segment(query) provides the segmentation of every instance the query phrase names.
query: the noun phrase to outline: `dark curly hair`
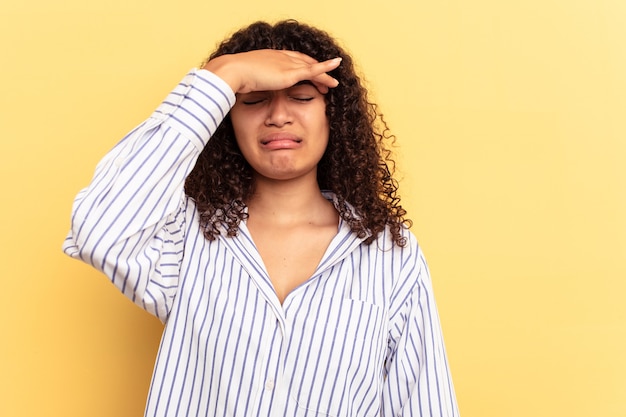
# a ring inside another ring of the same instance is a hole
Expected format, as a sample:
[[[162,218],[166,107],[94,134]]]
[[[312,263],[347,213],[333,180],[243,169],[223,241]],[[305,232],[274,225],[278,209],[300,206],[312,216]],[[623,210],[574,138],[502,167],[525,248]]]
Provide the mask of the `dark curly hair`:
[[[342,58],[341,66],[328,73],[340,82],[326,94],[326,112],[329,122],[329,139],[326,151],[318,165],[317,176],[320,189],[332,191],[337,196],[339,214],[355,233],[368,244],[372,243],[388,225],[394,242],[403,247],[406,243],[400,228],[411,225],[397,195],[398,183],[391,177],[395,164],[384,142],[395,141],[375,104],[368,101],[367,92],[355,72],[352,59],[326,32],[293,20],[285,20],[272,25],[265,22],[257,22],[238,31],[220,44],[207,60],[223,55],[262,49],[290,50],[302,52],[321,62],[338,56]],[[252,169],[242,155],[236,142],[230,117],[226,116],[200,155],[196,165],[185,182],[185,191],[196,203],[206,238],[213,241],[225,227],[229,236],[236,235],[240,221],[246,218],[245,203],[254,191]]]

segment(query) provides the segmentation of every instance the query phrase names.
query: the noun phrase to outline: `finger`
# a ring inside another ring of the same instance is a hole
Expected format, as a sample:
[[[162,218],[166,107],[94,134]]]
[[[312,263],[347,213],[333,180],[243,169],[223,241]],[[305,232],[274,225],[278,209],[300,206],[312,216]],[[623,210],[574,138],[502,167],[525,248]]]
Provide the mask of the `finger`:
[[[281,52],[290,57],[295,61],[301,61],[310,66],[312,72],[316,72],[319,71],[319,73],[326,72],[330,71],[338,67],[341,62],[342,58],[341,57],[337,57],[320,62],[310,56],[300,52],[294,51],[281,50]]]
[[[319,91],[324,94],[327,93],[329,88],[337,87],[339,83],[338,80],[326,73],[338,67],[341,61],[341,58],[337,58],[329,60],[313,65],[311,68],[312,75],[310,79]]]
[[[321,62],[317,65],[324,67],[326,69],[322,72],[328,72],[333,70],[339,66],[342,60],[342,58],[341,57],[337,57],[332,59],[331,59]]]
[[[314,77],[310,79],[310,80],[321,93],[326,94],[330,88],[334,88],[338,86],[340,82],[334,78],[327,74],[321,74],[320,76]]]

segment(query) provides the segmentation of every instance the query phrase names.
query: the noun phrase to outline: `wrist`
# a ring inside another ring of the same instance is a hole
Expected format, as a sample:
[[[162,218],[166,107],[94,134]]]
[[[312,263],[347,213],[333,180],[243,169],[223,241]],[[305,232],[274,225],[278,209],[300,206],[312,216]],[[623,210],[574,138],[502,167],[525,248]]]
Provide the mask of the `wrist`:
[[[231,63],[233,62],[231,55],[222,55],[208,61],[202,68],[211,72],[220,78],[230,86],[234,93],[238,93],[241,87],[241,83],[235,72],[237,71],[233,71]]]

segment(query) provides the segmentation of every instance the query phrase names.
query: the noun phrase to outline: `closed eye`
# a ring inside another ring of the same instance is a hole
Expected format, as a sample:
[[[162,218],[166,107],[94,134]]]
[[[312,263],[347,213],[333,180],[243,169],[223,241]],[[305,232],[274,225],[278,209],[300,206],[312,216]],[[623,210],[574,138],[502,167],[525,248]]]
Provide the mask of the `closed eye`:
[[[266,99],[264,98],[253,98],[255,99],[242,100],[242,103],[245,105],[253,105],[258,104],[264,101]]]
[[[256,91],[258,92],[253,92],[245,94],[239,95],[238,99],[242,104],[251,106],[252,105],[258,104],[263,102],[270,98],[270,92]]]
[[[292,99],[301,102],[308,102],[314,99],[314,97],[306,96],[293,96]]]

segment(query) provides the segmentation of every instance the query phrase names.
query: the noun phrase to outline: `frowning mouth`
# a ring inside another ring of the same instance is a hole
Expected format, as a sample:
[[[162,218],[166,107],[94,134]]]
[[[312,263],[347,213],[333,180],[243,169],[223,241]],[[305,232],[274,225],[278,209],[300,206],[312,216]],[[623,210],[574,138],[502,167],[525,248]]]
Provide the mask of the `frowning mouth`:
[[[262,138],[261,140],[261,144],[266,145],[273,142],[292,142],[299,143],[303,140],[295,135],[288,133],[274,133],[269,135]]]
[[[265,146],[276,147],[293,147],[293,146],[301,143],[302,139],[295,135],[288,133],[274,133],[264,137],[260,141],[261,145]]]

